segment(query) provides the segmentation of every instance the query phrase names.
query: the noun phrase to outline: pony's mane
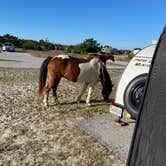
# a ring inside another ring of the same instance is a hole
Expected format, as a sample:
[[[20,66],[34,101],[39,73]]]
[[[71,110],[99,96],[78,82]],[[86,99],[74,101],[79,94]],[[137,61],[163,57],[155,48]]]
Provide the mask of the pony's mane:
[[[105,101],[109,100],[109,96],[112,91],[113,83],[112,85],[112,80],[111,80],[108,72],[105,65],[103,65],[102,71],[100,73],[100,79],[103,89],[102,90],[102,94],[104,98],[104,100],[107,100]]]

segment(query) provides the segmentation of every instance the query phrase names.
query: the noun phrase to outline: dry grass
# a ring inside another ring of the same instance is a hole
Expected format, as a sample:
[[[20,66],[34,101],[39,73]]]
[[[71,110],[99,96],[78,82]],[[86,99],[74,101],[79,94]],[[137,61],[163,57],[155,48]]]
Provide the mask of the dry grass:
[[[49,56],[53,56],[51,57],[62,54],[68,54],[64,51],[51,50],[49,51],[44,51],[30,50],[26,50],[26,52],[31,54],[32,56],[45,58]],[[84,58],[88,56],[87,55],[75,54],[73,56]]]
[[[86,107],[84,103],[78,105],[74,103],[70,103],[74,100],[80,89],[80,85],[72,83],[63,79],[58,88],[58,93],[59,101],[63,104],[59,105],[55,105],[51,97],[50,101],[49,101],[52,106],[46,110],[43,106],[40,99],[37,94],[38,70],[28,69],[2,69],[1,67],[0,72],[0,146],[0,165],[64,165],[68,166],[72,165],[85,166],[89,165],[100,166],[117,166],[124,165],[124,163],[114,155],[112,151],[101,145],[89,136],[75,128],[74,125],[77,120],[91,116],[108,112],[109,105],[103,102],[100,92],[100,85],[97,85],[93,98],[94,102],[92,107]],[[121,72],[117,71],[118,72],[111,72],[114,84],[120,78]],[[114,97],[115,88],[112,95]],[[83,100],[86,99],[84,95]]]
[[[26,52],[31,54],[32,56],[45,58],[49,56],[55,56],[59,54],[65,54],[63,53],[65,52],[52,50],[48,51],[44,51],[30,50],[26,50]]]
[[[16,48],[16,52],[22,52],[31,54],[33,56],[38,57],[45,58],[49,56],[55,56],[61,54],[65,54],[65,52],[64,51],[60,51],[52,50],[46,51],[32,50],[25,50],[21,48]]]
[[[51,57],[61,54],[68,54],[64,51],[60,51],[54,50],[45,51],[33,50],[24,50],[21,48],[16,48],[16,51],[19,52],[25,52],[30,54],[35,57],[38,57],[45,58],[49,56],[53,56]],[[128,57],[128,55],[115,55],[115,60],[118,61],[124,61],[129,62],[130,60]],[[87,56],[88,55],[75,54],[73,55],[77,57],[86,58]]]
[[[129,62],[130,60],[128,56],[129,55],[115,55],[115,61],[122,61]]]

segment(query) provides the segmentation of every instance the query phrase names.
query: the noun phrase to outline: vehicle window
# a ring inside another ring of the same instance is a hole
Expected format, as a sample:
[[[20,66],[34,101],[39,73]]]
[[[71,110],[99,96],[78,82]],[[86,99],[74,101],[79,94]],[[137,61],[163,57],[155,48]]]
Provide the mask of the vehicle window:
[[[9,43],[7,43],[3,45],[7,46],[11,46],[13,45]]]

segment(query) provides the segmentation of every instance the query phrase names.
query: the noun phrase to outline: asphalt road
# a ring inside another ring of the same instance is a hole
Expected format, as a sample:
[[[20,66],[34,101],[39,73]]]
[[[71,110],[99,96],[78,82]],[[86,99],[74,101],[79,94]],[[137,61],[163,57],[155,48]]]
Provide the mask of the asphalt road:
[[[43,63],[44,58],[40,58],[34,57],[27,53],[13,52],[4,52],[0,53],[0,67],[18,68],[40,68],[42,61]],[[107,67],[108,69],[119,70],[124,70],[124,67],[125,69],[127,63],[125,62],[120,61],[116,61],[113,66],[112,66],[110,62],[108,62]]]
[[[43,60],[43,58],[40,58],[34,57],[27,53],[10,52],[3,52],[1,53],[0,54],[0,67],[17,68],[39,68]]]
[[[113,124],[112,121],[116,119],[117,117],[114,115],[110,113],[108,113],[108,114],[96,116],[94,116],[90,118],[81,120],[76,123],[75,126],[91,136],[102,144],[109,148],[111,148],[114,152],[116,154],[123,160],[126,161],[127,159],[133,132],[135,124],[135,121],[127,119],[123,119],[123,121],[128,122],[128,125],[126,126],[121,127]]]

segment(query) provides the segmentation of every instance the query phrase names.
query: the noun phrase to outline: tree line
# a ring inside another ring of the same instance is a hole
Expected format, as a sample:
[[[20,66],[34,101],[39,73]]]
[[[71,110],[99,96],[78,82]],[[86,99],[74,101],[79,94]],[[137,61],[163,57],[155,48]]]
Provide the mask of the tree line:
[[[47,39],[45,40],[42,39],[38,41],[35,40],[21,39],[13,35],[8,34],[4,34],[6,35],[0,36],[0,44],[2,47],[2,44],[6,42],[10,42],[14,44],[16,47],[24,49],[39,50],[45,51],[50,50],[55,50],[55,49],[67,52],[67,53],[86,54],[90,52],[96,53],[97,52],[101,51],[103,47],[106,47],[110,49],[110,53],[111,52],[115,54],[129,54],[130,52],[130,50],[120,50],[116,48],[112,48],[111,46],[103,46],[94,39],[92,38],[86,39],[82,42],[78,44],[74,45],[67,45],[55,44],[48,41]]]
[[[40,40],[38,41],[25,39],[21,39],[15,36],[8,34],[4,34],[6,35],[0,36],[0,44],[2,47],[2,44],[6,42],[10,42],[14,44],[16,47],[25,49],[40,50],[51,50],[55,49],[55,45],[47,40]]]

